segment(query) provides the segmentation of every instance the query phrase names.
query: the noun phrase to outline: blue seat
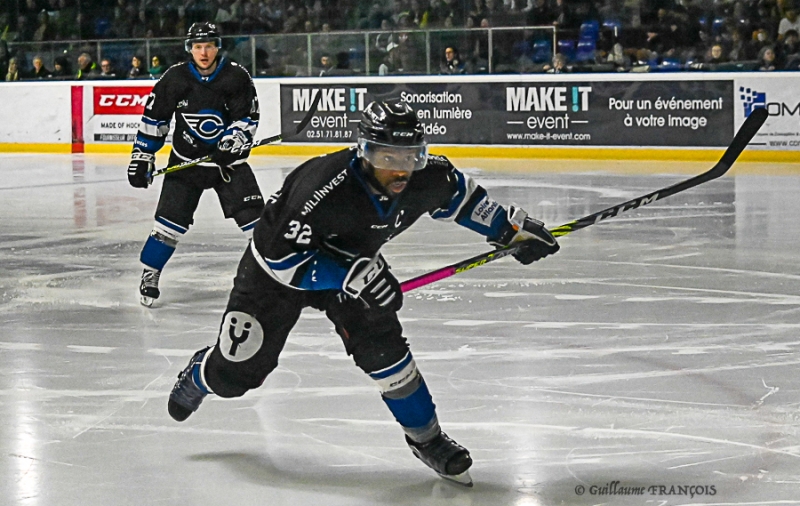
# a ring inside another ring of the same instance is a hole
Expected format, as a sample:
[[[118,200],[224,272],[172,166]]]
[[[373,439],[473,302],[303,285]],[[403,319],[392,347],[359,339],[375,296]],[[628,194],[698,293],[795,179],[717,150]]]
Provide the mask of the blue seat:
[[[587,21],[581,24],[579,32],[579,40],[586,40],[597,41],[599,34],[599,21]]]
[[[577,45],[577,49],[575,55],[575,61],[580,62],[585,62],[594,61],[595,59],[596,44],[592,41],[579,41]]]
[[[604,29],[612,30],[616,30],[617,34],[620,30],[621,32],[622,25],[620,21],[618,20],[605,20],[602,25]]]
[[[543,63],[551,61],[552,57],[552,43],[548,40],[538,40],[533,44],[532,60],[536,63]]]
[[[557,52],[563,55],[567,58],[567,61],[571,61],[574,60],[575,54],[575,40],[559,40],[557,44]]]

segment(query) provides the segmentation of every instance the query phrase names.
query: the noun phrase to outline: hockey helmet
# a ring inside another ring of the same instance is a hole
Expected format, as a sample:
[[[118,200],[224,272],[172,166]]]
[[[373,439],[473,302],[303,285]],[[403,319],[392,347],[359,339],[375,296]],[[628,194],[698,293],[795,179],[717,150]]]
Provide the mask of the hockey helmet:
[[[222,40],[216,24],[208,22],[196,22],[191,25],[187,32],[187,37],[185,41],[185,48],[186,52],[191,52],[192,45],[197,42],[214,42],[217,48],[222,48]]]
[[[428,148],[424,136],[424,130],[413,109],[405,102],[398,100],[372,101],[363,111],[359,126],[358,141],[358,156],[376,168],[410,172],[424,168],[427,162]]]

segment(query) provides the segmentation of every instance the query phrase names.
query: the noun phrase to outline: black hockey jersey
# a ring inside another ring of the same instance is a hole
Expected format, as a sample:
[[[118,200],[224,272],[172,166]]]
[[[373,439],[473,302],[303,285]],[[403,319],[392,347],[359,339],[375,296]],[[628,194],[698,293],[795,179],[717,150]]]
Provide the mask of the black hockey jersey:
[[[133,148],[149,153],[154,153],[162,147],[169,131],[173,114],[176,122],[173,137],[173,153],[181,160],[192,160],[210,155],[226,130],[237,128],[245,132],[251,143],[259,122],[259,106],[255,88],[248,72],[241,66],[222,57],[215,71],[210,76],[202,76],[191,62],[184,62],[171,66],[155,85],[148,99]],[[248,151],[235,164],[245,162]]]
[[[436,219],[454,221],[484,235],[490,240],[496,239],[507,222],[507,212],[467,175],[457,170],[446,157],[430,155],[426,167],[413,173],[404,191],[392,199],[372,191],[364,177],[355,147],[312,159],[299,166],[287,177],[281,190],[268,199],[261,217],[255,228],[251,249],[262,268],[277,281],[295,288],[310,290],[340,289],[355,258],[373,258],[384,244],[408,228],[425,213]]]

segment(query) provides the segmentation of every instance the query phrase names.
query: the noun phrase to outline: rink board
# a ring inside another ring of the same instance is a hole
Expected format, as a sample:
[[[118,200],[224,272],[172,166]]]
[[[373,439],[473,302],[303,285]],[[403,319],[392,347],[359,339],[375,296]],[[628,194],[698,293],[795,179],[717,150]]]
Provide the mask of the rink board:
[[[430,143],[447,156],[526,158],[593,159],[716,160],[751,110],[766,107],[771,116],[743,156],[743,160],[793,162],[800,147],[800,99],[794,91],[800,88],[800,77],[793,73],[679,73],[664,74],[433,76],[318,79],[314,78],[255,79],[262,115],[256,138],[291,132],[280,144],[258,148],[254,153],[309,156],[353,144],[360,111],[370,100],[399,97],[411,103],[417,111]],[[8,83],[0,88],[0,95],[15,121],[0,125],[0,152],[69,152],[128,153],[154,81],[97,81],[47,83]],[[317,94],[323,96],[307,127],[297,135],[293,133]]]

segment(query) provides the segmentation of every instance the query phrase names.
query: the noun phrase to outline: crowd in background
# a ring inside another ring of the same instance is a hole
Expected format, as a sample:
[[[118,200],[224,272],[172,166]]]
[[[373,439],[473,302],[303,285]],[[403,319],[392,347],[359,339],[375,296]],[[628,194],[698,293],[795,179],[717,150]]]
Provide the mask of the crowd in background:
[[[437,73],[485,73],[491,56],[494,72],[560,72],[588,70],[634,70],[641,68],[796,70],[800,65],[800,20],[792,0],[318,0],[6,0],[0,7],[0,71],[6,80],[53,78],[101,78],[158,77],[168,63],[163,55],[135,56],[124,61],[93,61],[91,51],[83,51],[77,58],[55,57],[47,69],[43,58],[35,54],[15,55],[13,48],[21,43],[183,37],[193,21],[214,20],[225,35],[333,33],[344,30],[368,30],[377,32],[372,48],[378,52],[378,73],[419,73],[420,44],[405,31],[436,29],[520,26],[556,26],[558,39],[554,49],[549,32],[535,31],[498,32],[490,55],[485,37],[473,34],[441,38],[436,48]],[[348,73],[350,55],[346,51],[324,51],[327,61],[315,62],[314,74]],[[742,61],[748,65],[730,66]]]

